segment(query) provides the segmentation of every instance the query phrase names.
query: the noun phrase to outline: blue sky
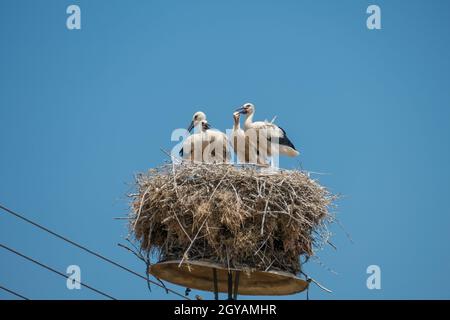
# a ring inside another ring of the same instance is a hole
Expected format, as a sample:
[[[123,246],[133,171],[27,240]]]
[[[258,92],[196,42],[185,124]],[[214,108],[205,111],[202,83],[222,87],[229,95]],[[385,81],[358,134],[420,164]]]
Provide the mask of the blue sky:
[[[0,202],[141,273],[146,269],[135,257],[117,246],[128,233],[124,221],[112,219],[127,214],[128,201],[125,195],[131,188],[134,174],[159,165],[166,159],[159,147],[171,149],[170,134],[174,128],[186,127],[194,111],[205,110],[212,125],[223,130],[232,126],[232,110],[248,101],[255,103],[257,119],[270,119],[275,115],[302,154],[298,159],[282,159],[281,166],[325,173],[316,177],[330,190],[345,195],[339,202],[338,218],[353,240],[351,244],[342,228],[333,227],[336,251],[329,247],[317,253],[321,263],[312,260],[306,268],[308,273],[333,291],[330,295],[313,286],[309,297],[316,299],[450,299],[450,214],[447,202],[450,190],[450,36],[450,1],[426,1],[236,1],[137,1],[49,1],[1,0],[0,5]],[[62,271],[72,264],[81,266],[82,280],[120,299],[175,299],[156,287],[149,293],[144,282],[1,212],[0,217],[0,241]],[[63,279],[0,249],[0,283],[32,299],[97,299],[102,297],[86,290],[67,290]],[[366,8],[371,4],[380,5],[382,14],[382,30],[369,31],[366,27]],[[66,27],[66,7],[75,3],[81,7],[82,30],[69,31]],[[381,290],[368,290],[366,268],[374,263],[382,268]],[[0,290],[0,299],[12,299],[11,295]],[[305,294],[297,294],[287,299],[305,299]],[[212,298],[211,293],[199,293],[206,298]]]

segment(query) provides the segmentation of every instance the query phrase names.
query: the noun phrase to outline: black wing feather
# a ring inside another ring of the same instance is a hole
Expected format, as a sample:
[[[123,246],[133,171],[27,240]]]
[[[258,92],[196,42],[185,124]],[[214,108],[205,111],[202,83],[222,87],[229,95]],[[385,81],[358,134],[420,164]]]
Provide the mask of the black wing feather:
[[[283,134],[279,139],[279,144],[282,145],[290,147],[295,150],[296,150],[295,146],[293,144],[289,139],[287,136],[286,132],[283,128],[279,127],[277,128],[280,128],[283,133]]]

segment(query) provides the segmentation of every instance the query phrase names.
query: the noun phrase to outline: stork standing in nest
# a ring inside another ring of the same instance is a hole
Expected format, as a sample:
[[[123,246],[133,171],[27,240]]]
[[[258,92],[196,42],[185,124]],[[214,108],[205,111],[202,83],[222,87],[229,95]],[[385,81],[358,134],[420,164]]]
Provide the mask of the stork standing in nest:
[[[237,156],[240,163],[250,163],[262,165],[267,166],[266,162],[260,157],[258,153],[257,146],[252,142],[250,138],[240,126],[240,112],[234,112],[233,115],[234,122],[233,127],[231,134],[231,141],[234,151]]]
[[[192,161],[203,162],[203,153],[205,149],[209,144],[209,140],[207,135],[207,131],[211,128],[205,119],[200,121],[196,121],[195,125],[196,133],[189,135],[184,142],[181,149],[179,153],[183,159],[187,159]]]
[[[275,154],[288,155],[286,156],[293,157],[298,156],[299,154],[292,142],[288,139],[286,132],[280,127],[271,122],[265,121],[258,121],[254,122],[253,120],[255,109],[254,105],[250,103],[247,103],[235,111],[247,115],[244,124],[245,133],[250,135],[253,142],[257,146],[258,154],[271,157]],[[271,148],[273,143],[275,148]]]
[[[188,137],[183,144],[180,154],[184,159],[190,159],[191,161],[208,162],[208,163],[215,162],[229,162],[231,158],[231,155],[227,136],[222,132],[211,128],[206,119],[205,113],[199,111],[194,114],[191,122],[188,128],[189,133],[195,127],[195,133]]]

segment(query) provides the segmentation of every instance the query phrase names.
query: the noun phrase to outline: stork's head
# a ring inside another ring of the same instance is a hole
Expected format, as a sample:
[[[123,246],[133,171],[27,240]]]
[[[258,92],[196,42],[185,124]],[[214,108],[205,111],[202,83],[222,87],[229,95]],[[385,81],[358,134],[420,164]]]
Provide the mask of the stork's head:
[[[233,127],[234,130],[238,129],[240,125],[240,113],[236,111],[236,112],[233,113],[234,124]]]
[[[251,103],[245,103],[243,106],[236,110],[238,112],[242,114],[253,114],[254,110],[254,105]]]
[[[199,111],[194,114],[191,122],[188,128],[189,133],[195,127],[199,124],[200,124],[200,122],[205,120],[206,122],[206,117],[205,113]]]
[[[203,131],[205,131],[211,128],[211,127],[206,120],[203,120],[199,122],[201,125],[202,132]]]

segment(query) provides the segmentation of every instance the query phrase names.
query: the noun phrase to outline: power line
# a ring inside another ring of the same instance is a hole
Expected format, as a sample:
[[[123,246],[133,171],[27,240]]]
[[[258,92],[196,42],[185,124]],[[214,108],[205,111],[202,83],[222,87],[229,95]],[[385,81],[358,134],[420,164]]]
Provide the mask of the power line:
[[[29,299],[22,295],[14,291],[0,285],[0,289],[1,289],[11,294],[24,300],[29,300]]]
[[[42,263],[19,252],[0,243],[0,247],[1,247],[19,256],[40,266],[67,279],[71,279],[67,275]],[[73,279],[74,281],[87,288],[112,300],[116,300],[115,298],[101,291],[90,286],[75,279]]]
[[[191,299],[183,295],[172,289],[167,288],[160,284],[151,280],[132,270],[98,253],[91,250],[86,247],[75,242],[71,240],[66,237],[59,234],[38,223],[33,221],[18,213],[0,204],[0,209],[1,209],[10,214],[50,234],[89,253],[107,262],[140,278],[144,279],[144,280],[164,289],[166,292],[170,292],[178,296],[188,300],[192,300]]]

